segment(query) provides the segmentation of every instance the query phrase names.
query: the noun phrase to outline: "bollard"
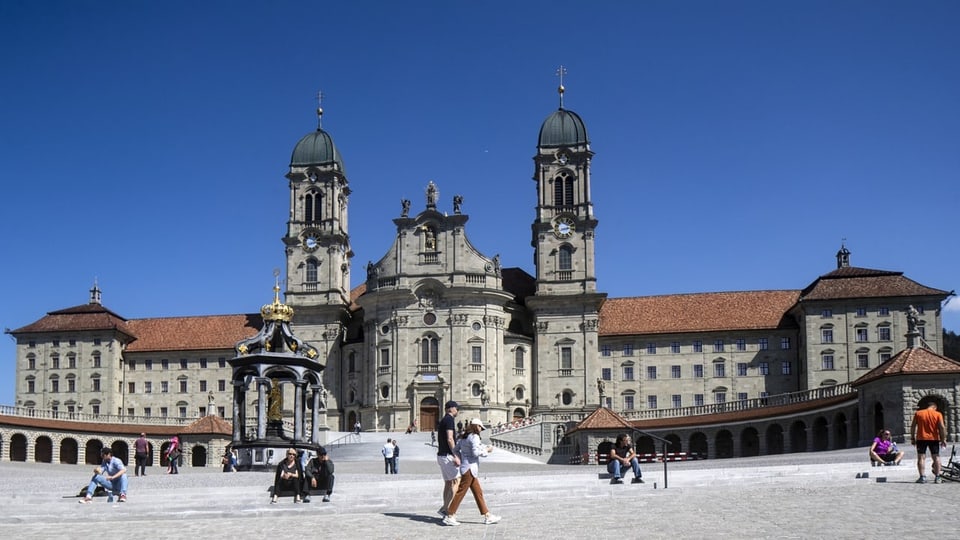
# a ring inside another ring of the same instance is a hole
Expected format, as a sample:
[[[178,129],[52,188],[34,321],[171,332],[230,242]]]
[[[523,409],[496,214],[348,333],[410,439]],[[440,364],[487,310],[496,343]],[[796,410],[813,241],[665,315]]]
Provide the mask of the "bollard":
[[[658,483],[654,482],[654,489],[657,489],[657,484]]]
[[[886,483],[886,477],[877,477],[876,480],[877,483]]]

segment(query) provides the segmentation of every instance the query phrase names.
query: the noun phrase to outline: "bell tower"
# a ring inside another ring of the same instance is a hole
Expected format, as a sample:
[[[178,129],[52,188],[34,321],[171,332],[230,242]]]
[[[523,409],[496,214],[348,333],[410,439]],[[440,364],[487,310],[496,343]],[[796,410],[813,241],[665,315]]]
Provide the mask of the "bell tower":
[[[598,222],[594,214],[590,191],[591,185],[590,166],[593,155],[584,122],[575,112],[565,109],[563,78],[566,70],[561,66],[557,72],[560,77],[559,93],[560,107],[544,121],[539,134],[533,179],[537,186],[536,216],[532,224],[532,243],[536,268],[536,293],[525,300],[534,317],[535,400],[532,412],[555,410],[589,411],[599,403],[595,381],[600,371],[598,364],[599,310],[607,295],[597,292],[595,266],[595,232]]]

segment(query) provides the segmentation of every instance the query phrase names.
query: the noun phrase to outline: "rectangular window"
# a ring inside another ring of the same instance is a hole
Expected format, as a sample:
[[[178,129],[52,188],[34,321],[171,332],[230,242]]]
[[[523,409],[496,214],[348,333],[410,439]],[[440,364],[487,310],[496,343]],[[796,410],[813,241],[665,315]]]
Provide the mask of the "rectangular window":
[[[834,370],[834,356],[831,354],[825,354],[821,356],[822,362],[822,370]]]
[[[602,356],[608,357],[612,355],[612,347],[609,345],[603,345],[601,348],[601,352]]]
[[[144,393],[152,393],[152,382],[148,381],[144,383]]]
[[[647,378],[651,380],[655,380],[657,377],[657,367],[655,366],[647,366]]]
[[[186,406],[180,406],[178,409],[179,417],[182,418],[186,418],[187,414],[187,410]]]
[[[59,369],[60,365],[59,357],[54,355],[51,359],[52,369]]]
[[[674,365],[672,366],[671,367],[671,377],[677,379],[681,378],[681,366],[679,365]]]
[[[100,346],[101,344],[101,339],[99,338],[94,338],[93,341],[93,345],[96,346]]]
[[[32,357],[28,359],[28,369],[31,370],[35,370],[36,368],[36,359]],[[96,366],[94,367],[98,367],[100,366]]]
[[[828,309],[823,309],[821,315],[822,318],[832,318],[832,309],[826,308]]]
[[[717,339],[714,343],[714,352],[723,352],[724,350],[724,341],[721,339]]]
[[[889,361],[892,355],[888,352],[881,352],[883,353],[879,353],[879,362],[882,363]]]
[[[634,380],[634,370],[633,366],[623,366],[622,370],[623,374],[623,380],[630,381]]]
[[[623,399],[624,406],[624,410],[634,410],[635,407],[634,402],[634,395],[625,395]]]
[[[221,392],[225,392],[226,390],[226,380],[218,380],[218,391]]]
[[[681,395],[677,394],[673,394],[675,395],[672,395],[672,407],[675,408],[681,408],[682,406],[682,399]]]
[[[703,364],[694,364],[693,367],[694,378],[703,378],[704,376]]]
[[[671,352],[675,354],[679,354],[681,351],[681,347],[680,342],[676,341],[675,341],[671,343]]]
[[[92,379],[92,388],[94,392],[99,392],[101,391],[100,380],[99,378],[96,378]]]
[[[694,406],[703,406],[704,404],[704,395],[702,394],[695,394],[694,397]]]
[[[782,368],[782,374],[785,375],[790,375],[792,371],[792,363],[788,361],[784,361],[781,366]]]
[[[647,408],[650,409],[657,409],[657,396],[655,395],[648,395],[647,398]]]
[[[721,378],[725,377],[725,362],[715,362],[714,365],[714,377]]]
[[[222,369],[227,367],[226,366],[227,362],[225,357],[219,357],[218,360],[218,367]]]
[[[726,392],[714,392],[714,402],[717,404],[721,404],[726,402]]]
[[[145,407],[144,410],[144,415],[145,417],[149,417],[152,415],[152,411],[151,407]]]
[[[76,390],[76,386],[75,379],[67,379],[68,387],[67,391],[70,392],[75,392]]]
[[[135,409],[131,407],[127,409],[127,416],[131,416],[130,417],[134,416],[135,412]]]
[[[201,369],[206,369],[207,367],[207,359],[205,358],[200,358],[199,361],[199,365]]]
[[[633,354],[633,345],[631,344],[624,344],[622,350],[623,357],[624,356],[632,356]]]
[[[878,315],[881,316],[889,316],[889,308],[885,307],[880,307],[878,310]]]
[[[791,341],[789,337],[782,337],[781,340],[780,348],[783,350],[789,350],[791,347]]]
[[[858,307],[857,309],[856,307],[856,317],[865,317],[867,312],[866,308],[862,307]]]
[[[769,346],[769,342],[768,338],[763,337],[765,338],[759,338],[758,341],[758,349],[761,350],[768,350]]]
[[[169,391],[169,385],[168,381],[161,381],[161,393],[168,393]]]
[[[151,371],[153,366],[151,358],[144,361],[145,370]]]
[[[187,382],[189,382],[185,379],[183,379],[178,381],[179,383],[179,392],[182,393],[186,393],[187,391]]]
[[[657,354],[657,345],[654,343],[648,343],[647,346],[647,354]]]
[[[739,351],[746,351],[746,342],[744,338],[739,338],[737,339],[736,340],[736,350]]]
[[[694,340],[693,343],[693,352],[700,353],[703,349],[703,345],[701,340]]]
[[[612,369],[610,368],[602,368],[601,373],[601,378],[606,381],[608,381],[612,380]]]
[[[199,391],[202,392],[207,392],[207,381],[205,380],[200,380],[199,383]]]
[[[758,366],[758,370],[760,375],[769,375],[769,363],[767,362],[760,362]]]
[[[168,408],[166,407],[161,407],[160,410],[160,416],[164,418],[166,418],[168,415]]]
[[[748,372],[748,364],[746,363],[737,363],[737,375],[743,377],[743,376],[747,376]]]
[[[68,368],[71,369],[75,369],[76,367],[76,357],[71,355],[72,356],[68,356]]]
[[[202,407],[201,405],[198,410],[199,416],[202,417],[206,416],[206,407]]]
[[[889,326],[882,326],[878,328],[878,333],[879,341],[891,341],[891,331]]]
[[[560,353],[561,351],[561,369],[566,370],[572,370],[572,347],[562,347]]]
[[[101,357],[98,353],[93,356],[93,367],[96,368],[100,368],[101,366]]]
[[[833,343],[833,332],[832,328],[821,329],[821,343]]]
[[[130,394],[134,394],[135,392],[135,382],[128,382],[128,393]]]
[[[76,346],[76,340],[74,339],[70,339],[69,341],[68,339],[69,346],[72,347]]]
[[[865,369],[869,367],[869,354],[865,353],[857,353],[857,367],[860,369]]]
[[[482,364],[483,357],[482,356],[482,348],[479,346],[471,346],[471,363],[477,365]]]
[[[162,359],[161,362],[161,366],[162,370],[168,370],[169,368],[169,360],[167,359]]]
[[[92,414],[97,415],[101,414],[100,413],[100,406],[99,404],[96,404],[92,405]]]
[[[136,361],[134,360],[130,360],[129,363],[129,370],[132,371],[136,370]]]
[[[748,393],[744,392],[741,392],[737,394],[737,396],[739,401],[746,401],[748,398]]]
[[[179,363],[180,365],[180,369],[182,370],[186,370],[187,368],[187,360],[185,359],[180,359]]]
[[[381,367],[390,367],[390,348],[383,348],[379,350],[379,358],[380,356],[379,365]]]
[[[27,381],[27,393],[35,393],[35,381],[31,380]]]
[[[59,347],[60,345],[60,341],[55,339],[56,340],[52,340],[52,346],[55,347]]]
[[[869,338],[868,337],[868,328],[856,328],[856,342],[867,342]]]

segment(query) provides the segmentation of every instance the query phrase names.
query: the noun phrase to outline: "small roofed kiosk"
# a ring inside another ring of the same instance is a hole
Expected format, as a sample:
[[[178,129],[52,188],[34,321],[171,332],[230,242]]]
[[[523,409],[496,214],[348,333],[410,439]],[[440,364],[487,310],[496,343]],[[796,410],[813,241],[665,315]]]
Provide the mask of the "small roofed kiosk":
[[[297,338],[290,327],[295,310],[279,301],[280,289],[278,281],[274,288],[274,301],[261,307],[263,326],[255,336],[238,342],[235,347],[236,356],[229,361],[232,368],[232,382],[234,390],[232,447],[239,451],[239,468],[243,470],[270,469],[283,458],[287,449],[316,452],[320,445],[321,414],[325,409],[325,390],[322,383],[321,372],[325,367],[320,361],[319,351],[313,346]],[[248,426],[247,411],[256,411],[255,430],[252,423]],[[292,396],[292,404],[284,404],[284,396]],[[306,420],[308,409],[311,415],[309,425]],[[248,399],[255,400],[255,406],[248,405]],[[292,413],[292,429],[288,422]],[[248,392],[254,392],[252,399],[248,397]]]

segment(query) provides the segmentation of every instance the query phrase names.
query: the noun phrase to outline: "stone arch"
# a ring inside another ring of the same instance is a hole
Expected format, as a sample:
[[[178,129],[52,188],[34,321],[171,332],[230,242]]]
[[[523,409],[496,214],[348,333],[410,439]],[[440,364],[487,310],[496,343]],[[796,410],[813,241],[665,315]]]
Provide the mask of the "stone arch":
[[[34,462],[41,463],[52,463],[53,459],[52,458],[53,444],[50,437],[43,435],[36,438],[34,445]]]
[[[513,421],[521,420],[526,417],[525,416],[526,414],[523,408],[517,408],[513,410],[512,417]]]
[[[654,440],[649,436],[643,435],[638,438],[635,442],[636,448],[636,452],[639,454],[656,454],[656,446]]]
[[[715,438],[716,456],[718,458],[730,458],[734,457],[733,440],[733,435],[729,430],[723,429],[718,432]]]
[[[806,424],[802,421],[798,420],[793,423],[790,428],[790,448],[791,452],[805,452],[807,448],[807,437]]]
[[[97,465],[101,463],[100,452],[104,445],[99,439],[89,439],[85,446],[85,454],[84,463],[90,465]]]
[[[129,446],[126,441],[120,440],[115,440],[111,445],[111,449],[114,457],[116,457],[122,461],[125,465],[129,465]]]
[[[755,427],[747,427],[740,433],[740,457],[746,457],[759,456],[760,451],[759,440],[759,433]]]
[[[613,449],[614,442],[609,440],[604,440],[598,444],[597,448],[597,452],[598,456],[608,456],[612,447]]]
[[[15,433],[11,436],[10,443],[10,460],[12,461],[27,462],[27,439],[25,435],[21,433]]]
[[[767,454],[783,454],[783,427],[779,424],[771,424],[767,427],[767,431],[765,436],[767,440]]]
[[[206,447],[198,444],[191,448],[191,456],[190,461],[192,467],[205,467],[207,464],[207,456],[208,452]]]
[[[833,449],[842,449],[847,447],[849,429],[847,422],[846,416],[843,412],[839,412],[835,415],[833,424],[834,438]]]
[[[63,464],[78,464],[79,448],[78,443],[75,438],[65,437],[60,441],[59,458],[59,462]]]
[[[691,453],[696,453],[703,457],[707,457],[709,454],[709,447],[706,435],[701,432],[695,432],[690,435],[689,442],[689,449]]]
[[[812,426],[813,446],[813,451],[823,451],[829,449],[829,427],[826,418],[820,416],[815,419]]]
[[[673,453],[677,453],[682,452],[682,442],[680,436],[676,434],[672,433],[665,436],[665,439],[669,440],[668,444],[667,451]]]

